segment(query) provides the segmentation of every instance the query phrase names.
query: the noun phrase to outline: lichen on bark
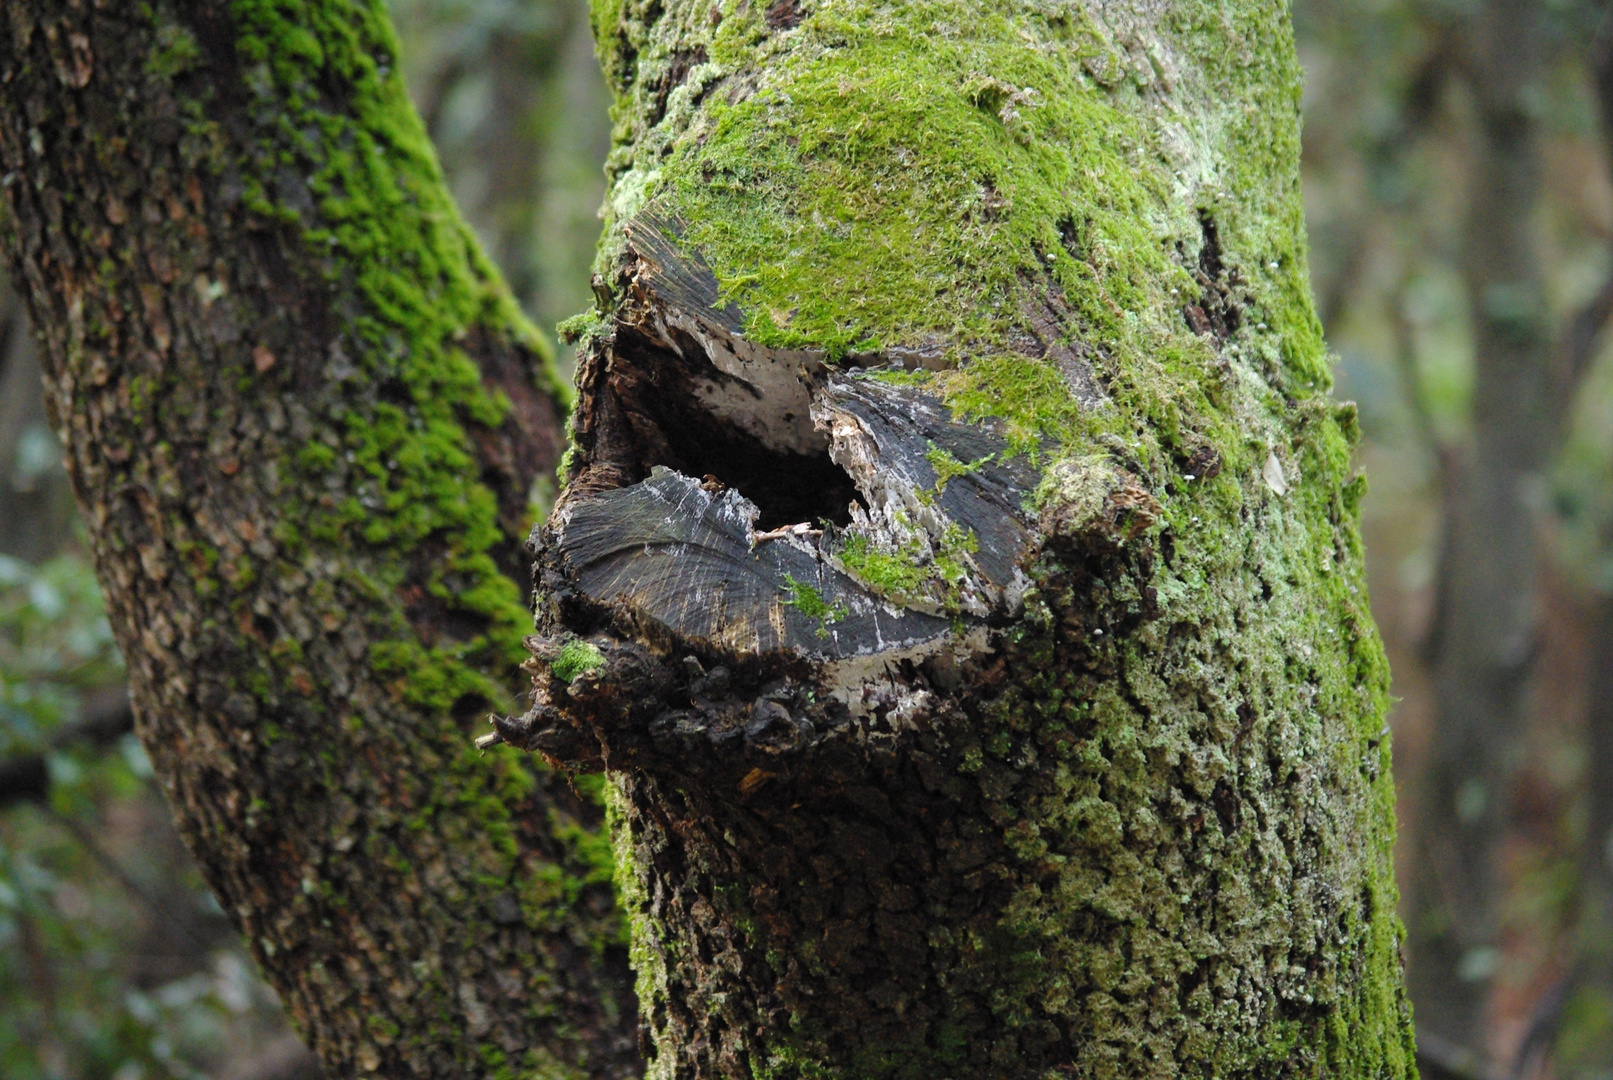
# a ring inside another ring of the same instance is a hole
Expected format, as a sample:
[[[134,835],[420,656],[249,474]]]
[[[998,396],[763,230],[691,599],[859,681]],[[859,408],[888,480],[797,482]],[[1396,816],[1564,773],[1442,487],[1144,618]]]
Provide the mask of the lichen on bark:
[[[1413,1076],[1396,922],[1384,659],[1367,608],[1356,514],[1364,483],[1351,472],[1354,411],[1331,400],[1326,357],[1308,291],[1298,183],[1298,74],[1284,8],[1260,3],[623,3],[593,6],[602,59],[618,96],[607,227],[597,269],[613,300],[586,325],[568,488],[536,543],[542,603],[533,707],[498,732],[573,768],[606,770],[653,1076]],[[568,634],[594,644],[600,667],[562,684],[548,667]]]

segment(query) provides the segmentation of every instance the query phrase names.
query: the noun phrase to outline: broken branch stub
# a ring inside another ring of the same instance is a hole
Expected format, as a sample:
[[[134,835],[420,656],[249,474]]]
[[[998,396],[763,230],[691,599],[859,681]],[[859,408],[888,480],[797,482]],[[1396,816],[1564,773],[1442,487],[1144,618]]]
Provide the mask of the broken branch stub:
[[[861,1043],[906,1047],[919,1061],[935,1056],[920,1016],[949,1015],[956,1030],[985,1034],[1001,1026],[989,1003],[1015,979],[1017,947],[986,950],[926,946],[934,903],[989,936],[1018,886],[986,883],[985,866],[1004,863],[1003,810],[966,779],[991,713],[1033,666],[1022,630],[1055,609],[1065,655],[1042,662],[1076,672],[1103,669],[1099,646],[1152,618],[1151,553],[1145,535],[1160,511],[1143,484],[1108,458],[1060,465],[1058,510],[1033,510],[1033,494],[1048,478],[1012,448],[999,422],[962,420],[913,372],[937,367],[934,349],[858,357],[859,367],[839,367],[811,350],[767,350],[744,338],[738,313],[722,304],[711,270],[676,246],[673,227],[634,223],[611,328],[588,343],[580,364],[573,463],[566,491],[533,539],[539,635],[531,639],[532,706],[521,717],[497,717],[495,739],[539,753],[564,770],[611,772],[620,818],[617,838],[635,853],[633,909],[656,921],[644,963],[666,975],[644,1006],[648,1040],[687,1077],[744,1076],[779,1038],[742,1017],[804,1017],[811,1034],[801,1053],[826,1062],[853,1061]],[[1028,1068],[1073,1057],[1067,1036],[1045,1025],[1019,1042]],[[904,1006],[870,1003],[861,993],[873,971]],[[993,771],[1002,800],[1019,778]],[[723,907],[736,895],[755,908],[738,914]],[[823,894],[790,883],[825,882]]]
[[[910,730],[1019,614],[1030,582],[1024,568],[1045,533],[1068,540],[1069,521],[1040,522],[1029,507],[1040,474],[1010,448],[997,420],[966,423],[907,373],[935,357],[919,350],[858,357],[863,368],[840,369],[812,350],[766,349],[746,339],[738,310],[722,301],[711,269],[678,247],[676,225],[644,218],[631,224],[612,327],[592,340],[580,363],[575,455],[567,489],[547,522],[532,533],[541,636],[533,641],[533,706],[524,716],[498,719],[496,740],[531,749],[568,769],[626,768],[712,781],[743,798],[821,745]],[[1122,544],[1148,523],[1146,490],[1115,480],[1096,492],[1121,501],[1080,526]],[[600,662],[575,672],[557,660],[564,649],[592,649]]]

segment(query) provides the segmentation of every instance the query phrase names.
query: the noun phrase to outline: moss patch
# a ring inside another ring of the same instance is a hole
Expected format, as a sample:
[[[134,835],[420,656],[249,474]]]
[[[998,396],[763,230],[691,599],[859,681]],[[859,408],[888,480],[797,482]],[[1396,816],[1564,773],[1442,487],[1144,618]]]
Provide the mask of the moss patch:
[[[590,643],[579,639],[572,639],[564,644],[550,667],[555,677],[567,683],[571,682],[585,673],[604,666],[604,658],[598,649]]]
[[[817,621],[819,637],[828,637],[828,626],[838,621],[846,615],[846,609],[841,605],[830,605],[819,590],[786,574],[786,584],[789,595],[784,604],[793,607],[806,617]]]
[[[544,970],[541,954],[515,947],[482,900],[507,891],[525,899],[547,881],[560,899],[541,919],[535,903],[521,913],[530,926],[606,942],[619,941],[620,921],[583,914],[576,897],[600,891],[599,835],[568,815],[521,820],[547,799],[542,762],[512,753],[476,754],[466,725],[521,691],[522,638],[532,623],[519,586],[501,569],[521,543],[505,526],[479,456],[511,412],[505,395],[485,380],[472,354],[514,356],[541,393],[568,400],[546,350],[453,207],[427,135],[407,96],[384,3],[361,0],[234,0],[226,6],[235,39],[204,59],[211,76],[228,67],[243,103],[212,98],[198,37],[172,18],[157,27],[144,70],[182,91],[183,153],[220,178],[224,203],[286,252],[315,312],[295,332],[317,334],[319,352],[297,357],[278,342],[240,348],[238,391],[272,403],[309,434],[286,438],[273,465],[282,497],[273,563],[232,560],[199,545],[193,549],[198,592],[229,590],[240,625],[252,628],[254,591],[264,581],[312,580],[302,610],[319,625],[308,634],[369,645],[349,658],[359,671],[352,714],[310,722],[287,701],[350,692],[293,648],[265,649],[265,662],[229,674],[232,686],[277,719],[265,733],[295,747],[302,788],[336,804],[344,790],[365,801],[356,866],[374,866],[428,898],[416,911],[453,913],[415,927],[421,940],[450,960],[415,966],[409,1008],[396,1017],[351,1018],[388,1046],[387,1071],[401,1061],[453,1059],[465,1072],[510,1070],[497,1046],[464,1034],[465,941],[525,956],[533,980],[590,976]],[[351,906],[339,920],[348,932],[379,882],[355,879],[309,898],[323,908],[297,914],[307,925],[331,927],[330,909]],[[563,1007],[531,994],[534,1029],[552,1033],[551,1049],[568,1058],[586,1055]],[[195,286],[201,301],[229,310],[229,283],[202,275]],[[403,763],[381,782],[352,777],[359,761]],[[176,388],[149,387],[151,400],[172,411]],[[235,126],[227,130],[213,118],[227,110]],[[287,999],[321,1004],[317,992]],[[314,1026],[339,1028],[326,1014]],[[281,326],[269,318],[253,334]]]

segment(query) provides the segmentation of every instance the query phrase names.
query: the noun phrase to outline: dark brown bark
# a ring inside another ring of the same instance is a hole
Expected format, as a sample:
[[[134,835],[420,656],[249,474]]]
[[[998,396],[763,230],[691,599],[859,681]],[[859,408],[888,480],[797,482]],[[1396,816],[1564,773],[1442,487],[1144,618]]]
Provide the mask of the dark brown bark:
[[[530,485],[558,459],[561,419],[552,377],[507,294],[458,222],[396,72],[395,42],[377,4],[52,3],[23,0],[0,17],[0,229],[10,270],[41,332],[48,397],[130,678],[138,729],[198,863],[331,1075],[466,1076],[512,1069],[584,1068],[597,1077],[635,1074],[631,998],[594,803],[549,772],[468,751],[471,725],[514,690],[512,661],[527,617],[518,588]]]

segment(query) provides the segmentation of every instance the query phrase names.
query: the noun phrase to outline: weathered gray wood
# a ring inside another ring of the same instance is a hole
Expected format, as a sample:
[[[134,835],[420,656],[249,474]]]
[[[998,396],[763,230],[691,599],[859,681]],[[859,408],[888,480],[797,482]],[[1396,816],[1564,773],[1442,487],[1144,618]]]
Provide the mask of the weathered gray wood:
[[[823,537],[755,539],[756,508],[734,490],[706,491],[699,481],[658,467],[641,483],[568,503],[545,532],[546,564],[579,596],[672,642],[668,647],[715,657],[765,657],[777,653],[817,660],[835,660],[910,649],[947,633],[948,620],[895,607],[828,563]],[[803,586],[819,597],[830,613],[809,615],[794,598]]]
[[[951,524],[977,539],[978,548],[968,557],[984,582],[997,596],[1011,597],[1029,544],[1034,515],[1026,508],[1040,476],[1023,455],[1012,454],[996,420],[987,419],[972,425],[953,421],[950,409],[936,397],[917,388],[883,383],[865,375],[835,373],[827,376],[813,406],[822,426],[832,428],[835,415],[852,418],[872,443],[877,455],[869,464],[860,485],[867,496],[876,487],[887,493],[895,508],[935,518],[929,530],[938,536]],[[943,482],[930,456],[937,450],[970,469]],[[843,462],[852,458],[852,448],[835,446],[830,454]],[[1000,599],[998,614],[1011,614],[1014,604]]]

